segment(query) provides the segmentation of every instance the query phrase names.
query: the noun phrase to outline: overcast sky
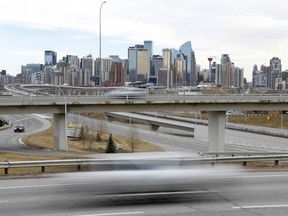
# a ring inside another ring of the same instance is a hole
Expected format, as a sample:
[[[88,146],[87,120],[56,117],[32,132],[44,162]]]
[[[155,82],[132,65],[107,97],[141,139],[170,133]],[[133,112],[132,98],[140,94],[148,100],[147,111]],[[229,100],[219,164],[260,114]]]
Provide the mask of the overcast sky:
[[[218,64],[222,54],[229,54],[236,67],[244,68],[244,76],[250,81],[253,65],[269,64],[269,60],[273,57],[279,57],[282,61],[282,70],[288,69],[288,0],[176,0],[107,0],[102,9],[102,58],[111,55],[118,55],[122,58],[127,58],[127,48],[136,44],[142,44],[144,40],[153,40],[154,54],[162,54],[162,48],[178,48],[187,41],[192,41],[192,47],[195,52],[197,64],[201,65],[201,69],[208,68],[208,62],[207,57],[212,56]],[[58,60],[68,54],[77,55],[81,57],[91,54],[95,57],[99,57],[99,11],[102,0],[51,0],[47,1],[37,0],[10,0],[1,2],[0,31],[0,70],[5,69],[9,74],[14,75],[21,72],[21,66],[30,63],[44,63],[44,50],[53,50],[57,52]]]

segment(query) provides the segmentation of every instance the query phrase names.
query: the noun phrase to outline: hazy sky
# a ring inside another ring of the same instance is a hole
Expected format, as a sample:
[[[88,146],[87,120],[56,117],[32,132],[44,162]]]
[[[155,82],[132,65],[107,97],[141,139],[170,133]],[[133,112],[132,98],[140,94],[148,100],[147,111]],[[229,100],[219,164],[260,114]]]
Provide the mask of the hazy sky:
[[[162,54],[162,48],[178,48],[187,41],[191,41],[196,57],[196,62],[201,65],[201,69],[209,67],[207,57],[214,56],[216,63],[220,62],[221,54],[228,54],[237,67],[244,68],[245,77],[250,81],[253,65],[269,64],[269,60],[273,57],[279,57],[282,61],[282,70],[288,69],[288,4],[287,0],[198,0],[107,0],[102,9],[102,58],[111,55],[118,55],[122,58],[127,58],[127,50],[130,45],[141,44],[145,40],[152,40],[154,44],[154,54]],[[68,54],[77,55],[81,57],[91,54],[95,57],[99,57],[99,10],[102,1],[94,0],[51,0],[47,1],[37,0],[10,0],[1,2],[0,31],[0,70],[4,69],[12,76],[21,71],[21,66],[30,63],[44,63],[44,50],[56,50],[59,59]]]

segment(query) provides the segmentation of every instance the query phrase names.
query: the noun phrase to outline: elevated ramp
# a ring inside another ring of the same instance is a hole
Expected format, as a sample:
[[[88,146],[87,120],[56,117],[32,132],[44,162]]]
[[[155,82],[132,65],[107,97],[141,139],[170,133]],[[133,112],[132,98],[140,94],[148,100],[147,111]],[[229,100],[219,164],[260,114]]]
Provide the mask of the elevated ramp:
[[[150,129],[154,131],[157,131],[160,126],[163,127],[173,128],[176,129],[188,131],[194,133],[194,124],[192,123],[176,120],[171,119],[167,119],[163,116],[156,116],[158,115],[153,116],[144,114],[136,113],[116,112],[108,112],[110,113],[105,113],[108,118],[108,119],[113,120],[113,117],[123,118],[127,120],[133,121],[142,122],[149,125]]]

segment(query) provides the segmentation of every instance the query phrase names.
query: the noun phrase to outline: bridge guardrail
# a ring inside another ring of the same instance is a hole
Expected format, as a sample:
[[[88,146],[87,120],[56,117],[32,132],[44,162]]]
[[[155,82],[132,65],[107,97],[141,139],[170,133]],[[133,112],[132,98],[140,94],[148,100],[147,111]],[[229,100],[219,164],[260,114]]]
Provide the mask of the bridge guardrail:
[[[283,103],[288,101],[288,94],[278,95],[268,94],[270,95],[247,95],[243,94],[223,95],[214,94],[212,95],[184,95],[166,94],[161,95],[147,95],[147,97],[136,98],[119,98],[115,99],[107,97],[107,95],[100,95],[89,96],[85,95],[80,96],[76,95],[66,95],[67,103],[68,104],[75,102],[86,104],[104,103],[108,101],[111,102],[116,101],[118,102],[123,101],[123,102],[127,101],[148,102],[158,101],[185,102],[183,101],[205,102],[209,103],[214,102],[227,102],[225,103],[234,102],[255,102],[262,103],[279,102],[283,102]],[[64,103],[62,95],[54,96],[56,95],[42,96],[23,95],[21,96],[14,96],[7,98],[0,98],[0,100],[5,100],[5,104],[26,105],[30,105],[35,103],[40,104],[47,104],[51,103],[62,104]]]
[[[122,165],[137,164],[170,165],[177,165],[181,166],[197,164],[202,164],[231,163],[242,162],[245,167],[248,162],[273,161],[276,167],[279,163],[279,161],[288,161],[288,154],[282,155],[264,155],[244,156],[222,157],[212,157],[204,158],[206,157],[192,158],[178,158],[158,159],[154,160],[134,159],[123,159],[119,160],[103,159],[79,159],[57,160],[52,160],[30,161],[16,161],[10,162],[6,161],[4,162],[0,162],[0,169],[4,169],[4,174],[8,176],[8,170],[14,168],[23,168],[40,167],[43,174],[45,171],[45,167],[70,166],[77,166],[77,171],[81,171],[81,166],[94,165]]]

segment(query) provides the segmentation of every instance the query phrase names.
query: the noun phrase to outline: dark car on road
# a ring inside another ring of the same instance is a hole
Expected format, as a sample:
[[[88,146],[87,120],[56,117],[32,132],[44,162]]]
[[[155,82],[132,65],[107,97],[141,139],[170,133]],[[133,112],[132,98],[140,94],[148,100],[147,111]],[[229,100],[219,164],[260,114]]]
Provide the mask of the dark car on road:
[[[14,132],[19,132],[20,133],[25,131],[25,130],[24,126],[20,125],[17,125],[16,127],[15,125]]]

